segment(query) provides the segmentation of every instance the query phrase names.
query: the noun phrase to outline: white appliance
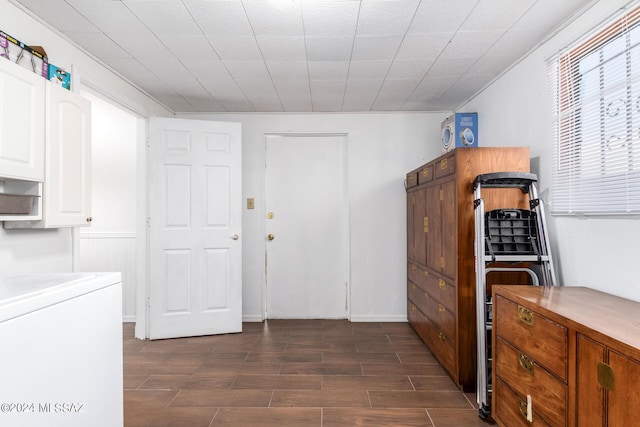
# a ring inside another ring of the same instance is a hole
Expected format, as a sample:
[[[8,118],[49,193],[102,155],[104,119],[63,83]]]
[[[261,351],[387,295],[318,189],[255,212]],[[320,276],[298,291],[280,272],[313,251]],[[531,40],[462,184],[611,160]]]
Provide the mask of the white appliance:
[[[62,427],[123,427],[122,310],[121,273],[58,273],[53,274],[22,274],[0,275],[0,403],[0,425],[27,427],[35,426]]]

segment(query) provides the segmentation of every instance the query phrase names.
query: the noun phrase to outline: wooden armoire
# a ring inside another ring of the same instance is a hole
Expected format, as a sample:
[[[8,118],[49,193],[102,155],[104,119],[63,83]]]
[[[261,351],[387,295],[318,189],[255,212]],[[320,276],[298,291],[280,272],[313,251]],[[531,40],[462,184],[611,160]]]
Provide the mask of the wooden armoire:
[[[455,382],[465,391],[475,391],[476,373],[476,338],[474,244],[475,232],[472,182],[477,175],[491,172],[510,171],[529,172],[529,149],[525,147],[481,147],[477,148],[457,148],[408,173],[406,179],[407,195],[408,321]],[[527,195],[516,189],[483,189],[486,210],[505,208],[528,208]]]

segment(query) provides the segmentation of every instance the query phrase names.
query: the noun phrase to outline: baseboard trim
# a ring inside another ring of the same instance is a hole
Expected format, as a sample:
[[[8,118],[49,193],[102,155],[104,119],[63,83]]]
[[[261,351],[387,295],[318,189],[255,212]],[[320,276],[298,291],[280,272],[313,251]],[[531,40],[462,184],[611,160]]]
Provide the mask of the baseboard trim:
[[[260,315],[243,315],[242,320],[244,322],[261,322],[264,320],[262,316]]]
[[[355,323],[358,322],[407,322],[408,320],[406,315],[351,315],[350,321]]]

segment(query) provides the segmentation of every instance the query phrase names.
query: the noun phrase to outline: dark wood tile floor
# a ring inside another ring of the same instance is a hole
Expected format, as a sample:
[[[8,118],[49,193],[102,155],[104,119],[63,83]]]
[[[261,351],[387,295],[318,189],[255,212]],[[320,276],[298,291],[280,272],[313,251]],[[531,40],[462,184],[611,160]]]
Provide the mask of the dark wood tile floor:
[[[353,323],[337,320],[271,320],[263,323],[245,323],[241,334],[149,341],[136,340],[133,336],[133,324],[124,324],[124,402],[126,427],[200,426],[261,427],[343,427],[352,426],[375,427],[388,426],[471,427],[488,425],[478,418],[474,395],[460,392],[407,323]]]

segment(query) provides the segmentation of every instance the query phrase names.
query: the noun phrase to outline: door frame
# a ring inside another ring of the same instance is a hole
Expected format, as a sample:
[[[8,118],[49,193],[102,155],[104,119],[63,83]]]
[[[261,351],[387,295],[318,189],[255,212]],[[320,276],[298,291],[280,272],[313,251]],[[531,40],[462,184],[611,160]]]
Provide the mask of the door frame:
[[[346,303],[346,319],[351,322],[351,231],[351,195],[349,169],[349,134],[346,132],[264,132],[262,139],[262,155],[261,162],[263,166],[261,172],[261,195],[263,202],[261,205],[261,212],[263,220],[261,223],[261,231],[264,257],[263,262],[264,267],[261,271],[262,281],[262,302],[262,320],[267,320],[267,274],[266,270],[267,266],[267,244],[266,235],[267,231],[266,192],[266,161],[267,137],[271,136],[290,137],[343,137],[345,142],[343,147],[344,163],[344,177],[346,192],[347,234],[346,237],[347,270]]]

